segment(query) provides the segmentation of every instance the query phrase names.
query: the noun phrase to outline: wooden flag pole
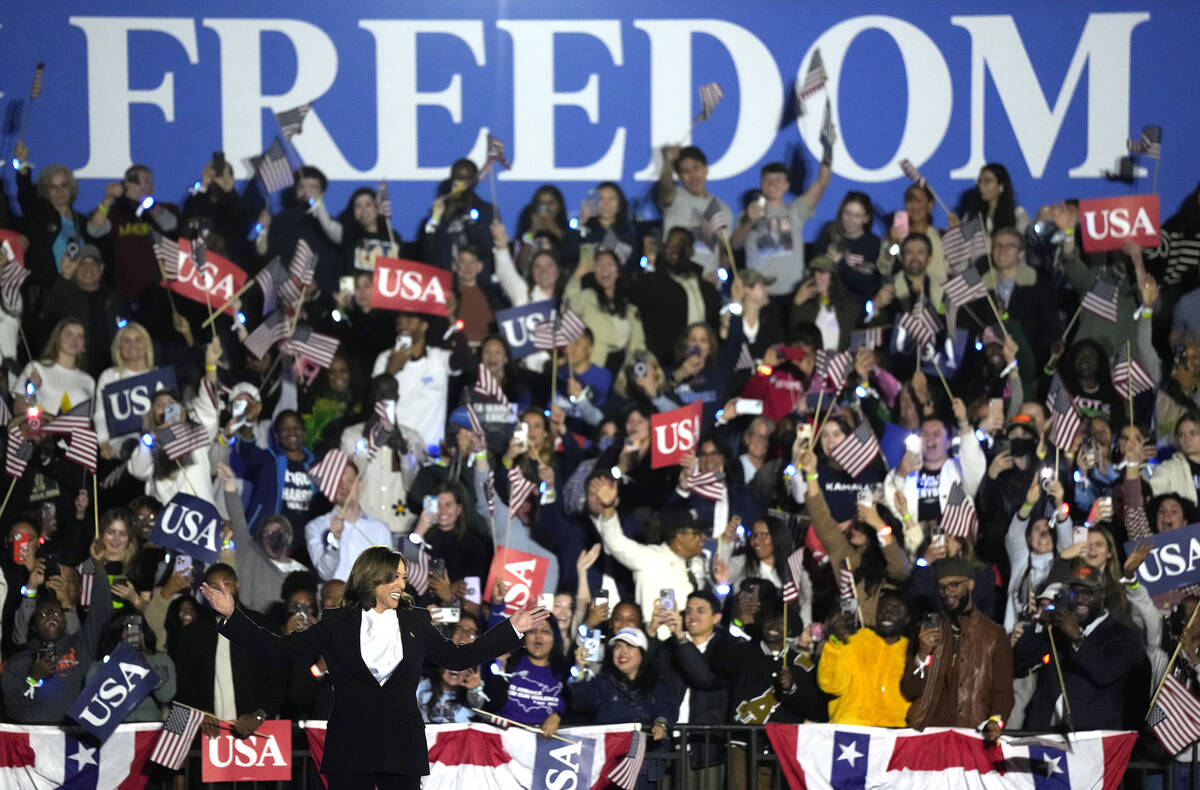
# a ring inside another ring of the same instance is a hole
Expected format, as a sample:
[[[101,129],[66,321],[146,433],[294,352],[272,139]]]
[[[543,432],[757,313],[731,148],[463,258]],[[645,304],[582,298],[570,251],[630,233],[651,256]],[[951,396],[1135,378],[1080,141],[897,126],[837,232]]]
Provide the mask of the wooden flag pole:
[[[954,396],[949,387],[946,379],[937,361],[935,353],[931,359],[938,377],[941,382],[948,397],[952,401],[954,400]]]
[[[527,731],[542,735],[541,728],[536,727],[518,722],[499,715],[476,708],[471,708],[471,710],[483,716],[504,722],[510,726],[514,726]],[[574,744],[579,742],[556,734],[549,737],[568,743]]]
[[[1012,339],[1005,325],[1004,321],[1000,312],[989,291],[986,296],[987,301],[993,312],[1006,339]]]
[[[1050,644],[1051,651],[1062,695],[1064,710],[1064,716],[1069,731],[1074,731],[1074,726],[1067,692],[1063,678],[1060,659],[1053,635],[1053,627],[1048,627],[1046,631],[1048,635]]]
[[[781,664],[781,669],[786,668],[787,664],[788,640],[788,602],[784,600],[783,607],[782,621],[783,639],[783,647],[780,658]]]
[[[495,163],[489,170],[489,185],[493,208],[493,218],[498,220],[499,212],[497,182]]]
[[[1076,310],[1062,334],[1064,344],[1066,344],[1066,339],[1081,314],[1083,308],[1082,304]]]
[[[384,220],[386,229],[388,233],[389,242],[392,247],[397,247],[396,243],[393,228],[389,217],[384,216]],[[397,249],[397,255],[398,253],[398,247]]]
[[[17,477],[12,477],[10,485],[2,503],[0,503],[0,515],[2,515],[6,508],[17,482],[21,478]]]
[[[92,498],[94,519],[95,531],[95,538],[100,539],[99,517],[98,508],[98,490],[97,475],[93,471],[92,476]]]
[[[178,314],[171,289],[169,287],[169,280],[162,262],[156,255],[156,259],[162,280],[164,288],[166,291],[168,299],[173,316]]]
[[[736,263],[731,245],[729,234],[726,229],[722,229],[720,235],[729,260],[729,268],[731,276],[737,277]]]
[[[1183,636],[1192,625],[1198,612],[1200,612],[1200,605],[1196,605],[1177,643],[1163,675],[1158,683],[1145,717],[1148,718],[1154,707],[1167,677],[1169,676],[1181,650]]]
[[[214,322],[216,315],[213,311],[209,291],[205,289],[205,300],[208,313],[208,317],[204,323],[209,326],[211,326],[211,331],[213,340],[217,340],[217,336]]]
[[[1132,383],[1131,377],[1127,377],[1126,386],[1126,392],[1128,404],[1129,418],[1129,423],[1132,427],[1134,423],[1134,413]],[[1128,361],[1127,368],[1132,370],[1132,359],[1130,341],[1127,339],[1125,343],[1127,357]]]
[[[210,311],[210,316],[201,324],[200,328],[203,329],[213,322],[217,316],[223,313],[226,308],[236,301],[258,281],[254,278],[250,277],[239,290],[217,308],[216,312]]]

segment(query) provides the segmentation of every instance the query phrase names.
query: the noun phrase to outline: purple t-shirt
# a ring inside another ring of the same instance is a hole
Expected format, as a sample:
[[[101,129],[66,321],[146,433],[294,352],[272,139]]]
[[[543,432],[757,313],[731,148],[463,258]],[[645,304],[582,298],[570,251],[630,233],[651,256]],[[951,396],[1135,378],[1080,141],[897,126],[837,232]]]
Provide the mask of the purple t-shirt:
[[[507,700],[499,714],[520,723],[540,725],[551,713],[562,712],[565,707],[563,697],[563,681],[555,675],[551,666],[535,666],[527,656],[523,656],[519,661],[510,679]]]

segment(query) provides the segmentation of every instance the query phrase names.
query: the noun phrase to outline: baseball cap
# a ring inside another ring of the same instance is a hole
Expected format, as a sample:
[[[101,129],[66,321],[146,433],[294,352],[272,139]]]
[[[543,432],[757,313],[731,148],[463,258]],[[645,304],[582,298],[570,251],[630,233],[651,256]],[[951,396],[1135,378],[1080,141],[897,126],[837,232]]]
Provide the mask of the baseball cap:
[[[241,395],[246,395],[249,399],[257,402],[261,402],[261,395],[259,389],[251,383],[242,381],[235,384],[231,389],[229,395],[229,400],[232,400]]]
[[[1104,580],[1100,571],[1086,564],[1079,566],[1072,570],[1068,583],[1069,587],[1079,587],[1094,590],[1102,590],[1104,587]]]
[[[738,275],[742,281],[743,285],[748,288],[753,287],[761,283],[768,286],[773,285],[776,281],[776,277],[767,276],[756,270],[752,269],[744,269]]]
[[[103,266],[104,261],[100,251],[97,246],[90,244],[85,244],[80,247],[77,259],[82,260],[85,258],[91,258]]]
[[[820,255],[809,261],[807,265],[808,270],[813,271],[833,272],[836,267],[832,260],[828,256]]]
[[[638,647],[644,651],[648,650],[648,640],[645,634],[641,629],[633,628],[627,628],[619,631],[609,639],[608,644],[610,646],[615,642],[621,641],[634,646]]]

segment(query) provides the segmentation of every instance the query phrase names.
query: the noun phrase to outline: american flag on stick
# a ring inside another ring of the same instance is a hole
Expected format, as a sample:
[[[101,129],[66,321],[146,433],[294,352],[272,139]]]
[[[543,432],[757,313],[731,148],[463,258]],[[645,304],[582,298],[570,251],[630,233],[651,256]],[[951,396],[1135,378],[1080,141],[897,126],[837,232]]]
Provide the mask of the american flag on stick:
[[[882,328],[874,327],[863,330],[852,331],[849,343],[850,350],[856,350],[861,348],[874,349],[883,344],[884,340]]]
[[[21,288],[31,273],[4,247],[0,247],[0,257],[4,257],[4,262],[0,267],[0,296],[3,300],[3,304],[15,311],[21,297]]]
[[[509,500],[509,509],[510,517],[514,517],[525,503],[537,490],[537,486],[526,477],[518,465],[513,465],[507,472],[510,487]]]
[[[784,602],[789,603],[799,599],[799,579],[804,572],[803,565],[803,555],[804,549],[800,548],[795,551],[788,557],[787,562],[789,573],[789,578],[784,584],[782,593]]]
[[[830,453],[830,457],[838,463],[850,477],[857,477],[863,473],[875,459],[880,456],[881,448],[869,423],[864,419],[850,435],[845,437]]]
[[[66,411],[54,416],[52,420],[45,424],[43,429],[46,433],[68,435],[77,430],[85,430],[91,428],[91,421],[92,401],[89,399],[73,406]]]
[[[284,352],[293,356],[307,359],[323,368],[329,368],[340,345],[340,340],[335,337],[315,332],[308,325],[297,325],[289,338],[284,341],[282,348]]]
[[[1119,293],[1118,285],[1113,281],[1104,277],[1099,277],[1082,299],[1081,307],[1103,319],[1113,323],[1117,322]]]
[[[934,341],[940,328],[939,321],[923,302],[911,312],[902,314],[896,324],[910,335],[918,347],[922,347]]]
[[[477,183],[483,181],[492,171],[497,162],[505,169],[510,169],[511,165],[506,155],[506,148],[504,142],[500,139],[488,134],[487,139],[486,159],[484,165],[479,171],[476,178]]]
[[[289,276],[280,259],[277,255],[271,262],[257,273],[253,278],[263,294],[263,316],[271,313],[275,308],[277,301],[277,293],[284,283],[288,281]]]
[[[845,384],[847,375],[853,364],[853,354],[848,350],[829,356],[825,368],[825,384],[839,391]]]
[[[8,435],[5,468],[6,473],[10,476],[18,478],[23,475],[34,453],[34,446],[32,442],[24,439],[18,426],[9,427]]]
[[[281,142],[276,138],[268,149],[259,157],[255,163],[256,176],[260,178],[268,195],[280,190],[290,187],[294,184],[293,171]]]
[[[169,460],[176,460],[191,452],[206,449],[211,445],[211,440],[206,430],[200,425],[190,422],[183,422],[162,428],[155,432],[155,443],[162,448]]]
[[[93,473],[97,471],[98,437],[91,424],[92,401],[88,400],[76,405],[66,412],[55,417],[44,429],[46,433],[65,436],[67,444],[65,455],[66,459],[78,464]]]
[[[170,770],[177,771],[181,769],[185,761],[191,745],[205,717],[204,713],[193,708],[171,703],[169,712],[160,735],[150,756],[150,761],[163,766]]]
[[[489,398],[507,407],[509,402],[502,388],[496,378],[484,364],[480,363],[478,367],[477,377],[473,389],[476,394]]]
[[[564,308],[555,317],[539,323],[535,326],[532,338],[533,345],[539,349],[548,350],[566,346],[583,335],[587,325],[571,308]]]
[[[418,546],[418,556],[409,563],[406,557],[407,577],[407,584],[419,595],[424,595],[428,589],[430,551],[422,544]]]
[[[694,469],[688,476],[686,481],[689,491],[694,494],[713,501],[719,501],[724,497],[726,490],[723,476],[719,478],[715,473],[709,472],[705,473]]]
[[[1150,125],[1143,128],[1139,139],[1127,138],[1127,148],[1129,152],[1146,155],[1156,159],[1161,157],[1162,126],[1157,125]]]
[[[629,751],[607,774],[608,779],[623,790],[634,790],[645,758],[647,742],[646,733],[639,731],[632,731]]]
[[[838,569],[837,574],[837,582],[839,594],[839,599],[843,601],[856,601],[854,575],[852,570],[849,566],[848,558]]]
[[[965,492],[959,483],[955,482],[950,490],[945,507],[942,512],[940,524],[946,534],[962,538],[974,538],[978,531],[979,522],[978,514],[973,501]]]
[[[979,217],[972,217],[958,226],[947,230],[942,236],[942,245],[944,258],[951,269],[956,270],[965,266],[970,262],[987,254],[987,249],[984,236],[982,224]]]
[[[376,401],[373,410],[377,419],[368,436],[368,455],[372,460],[377,453],[379,448],[385,444],[395,428],[392,411],[387,401]]]
[[[274,114],[285,140],[289,140],[302,132],[302,125],[307,115],[312,109],[312,103],[306,103],[297,107]]]
[[[85,606],[90,602],[95,579],[95,574],[96,568],[94,560],[89,556],[77,568],[80,575],[80,603]]]
[[[918,168],[908,159],[902,159],[899,164],[905,176],[918,186],[927,187],[927,180],[920,172]]]
[[[288,337],[287,320],[281,312],[275,311],[268,316],[243,341],[245,348],[256,357],[260,359],[265,356],[274,345]]]
[[[709,119],[724,96],[723,90],[717,82],[713,82],[700,86],[699,90],[699,94],[701,102],[701,112],[695,117],[695,122],[701,122]]]
[[[1200,738],[1200,702],[1178,679],[1169,674],[1165,677],[1157,698],[1148,718],[1148,722],[1152,731],[1169,754],[1175,755]]]
[[[1121,345],[1118,351],[1112,374],[1112,382],[1115,389],[1122,399],[1129,400],[1143,392],[1155,389],[1157,385],[1146,369],[1138,362],[1130,357],[1127,345]]]
[[[701,222],[698,233],[700,241],[711,248],[715,248],[720,241],[722,233],[728,231],[728,223],[725,215],[721,210],[721,205],[715,197],[710,201],[701,217]]]
[[[838,138],[837,131],[832,119],[832,112],[831,101],[827,98],[825,104],[823,118],[820,133],[820,141],[823,148],[822,157],[822,161],[827,163],[831,161],[832,149]]]
[[[45,66],[45,62],[40,62],[36,65],[30,91],[30,100],[35,100],[40,97],[43,87],[43,79]]]
[[[803,81],[797,84],[796,95],[798,105],[802,110],[805,100],[810,97],[825,86],[827,81],[827,76],[819,48],[814,51]]]
[[[1082,428],[1082,421],[1071,397],[1060,382],[1058,388],[1054,390],[1050,407],[1052,421],[1049,438],[1052,444],[1065,451],[1069,451]]]
[[[380,215],[390,220],[392,216],[392,204],[390,198],[390,191],[386,181],[381,179],[377,188],[375,201],[377,210]]]
[[[181,250],[177,242],[160,235],[153,243],[156,256],[163,271],[168,279],[179,279]]]
[[[973,267],[968,266],[962,273],[948,280],[942,289],[948,304],[947,313],[956,312],[960,307],[987,296],[987,290],[977,270]]]
[[[330,502],[335,502],[337,491],[346,468],[349,463],[349,457],[342,451],[336,448],[331,450],[323,457],[321,461],[309,469],[309,477],[317,479],[319,490]]]

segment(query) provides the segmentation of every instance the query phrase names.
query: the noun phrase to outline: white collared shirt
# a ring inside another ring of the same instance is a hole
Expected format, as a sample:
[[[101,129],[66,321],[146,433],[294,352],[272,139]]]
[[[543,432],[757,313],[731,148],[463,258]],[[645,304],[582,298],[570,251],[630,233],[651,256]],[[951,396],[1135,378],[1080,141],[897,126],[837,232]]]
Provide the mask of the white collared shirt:
[[[394,609],[386,609],[383,613],[378,613],[372,609],[363,611],[360,627],[360,648],[362,659],[381,687],[390,677],[403,658],[403,648],[398,617]]]

